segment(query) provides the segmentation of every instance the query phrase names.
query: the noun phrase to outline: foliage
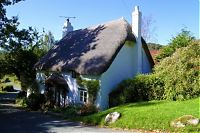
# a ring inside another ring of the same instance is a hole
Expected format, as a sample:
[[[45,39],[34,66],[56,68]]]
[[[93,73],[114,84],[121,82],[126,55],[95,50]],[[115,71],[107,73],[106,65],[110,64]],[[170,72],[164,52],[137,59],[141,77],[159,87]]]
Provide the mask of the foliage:
[[[200,124],[196,127],[188,127],[180,129],[177,129],[170,127],[170,122],[175,119],[186,114],[189,114],[194,116],[195,117],[199,118],[199,102],[200,98],[195,98],[197,99],[193,99],[184,101],[152,101],[144,102],[132,103],[119,106],[97,113],[90,115],[82,117],[70,118],[73,120],[75,120],[83,122],[89,124],[103,126],[105,125],[105,118],[108,113],[115,112],[115,111],[121,113],[121,116],[119,120],[118,120],[114,123],[109,125],[109,127],[117,128],[130,129],[139,129],[146,130],[154,132],[156,132],[155,130],[162,132],[196,132],[200,131]]]
[[[121,104],[140,101],[156,99],[181,100],[184,100],[199,97],[200,95],[200,86],[199,88],[200,80],[199,75],[200,71],[199,69],[200,59],[199,61],[200,55],[200,40],[188,43],[186,47],[178,48],[175,53],[169,57],[163,59],[160,63],[156,65],[153,73],[148,75],[139,75],[132,79],[126,80],[119,84],[116,89],[112,90],[114,91],[110,93],[109,103],[110,101],[110,106],[115,106]]]
[[[157,61],[159,61],[163,59],[172,55],[176,50],[177,49],[179,48],[188,46],[191,42],[195,40],[195,38],[191,35],[190,31],[185,30],[187,29],[182,29],[180,33],[176,36],[171,39],[169,45],[166,46],[162,48],[160,53],[156,58]]]
[[[6,15],[6,9],[5,7],[16,3],[22,0],[1,0],[0,3],[0,40],[0,47],[8,51],[14,51],[18,49],[25,48],[33,43],[37,36],[37,32],[30,27],[28,28],[30,29],[18,29],[19,24],[18,19],[17,17],[8,18]]]
[[[39,42],[44,45],[42,45],[42,49],[43,49],[47,51],[55,44],[55,40],[53,35],[49,30],[48,33],[46,33],[44,32],[42,36],[39,41],[41,41]]]
[[[17,79],[18,78],[14,75],[12,74],[10,75],[6,75],[1,79],[0,80],[0,88],[2,89],[6,87],[7,86],[12,86],[18,88],[20,88],[21,84]],[[6,82],[9,81],[11,82]]]
[[[26,108],[27,106],[27,98],[25,97],[23,98],[16,98],[15,103],[19,106]]]
[[[42,104],[40,109],[44,112],[46,112],[50,110],[50,109],[54,109],[55,105],[55,103],[53,102],[50,101],[52,100],[46,99],[46,96],[45,98],[45,102]]]
[[[39,93],[39,85],[37,81],[35,80],[33,80],[31,84],[29,84],[28,90],[32,93]]]
[[[151,15],[149,16],[143,16],[142,19],[142,23],[141,28],[142,26],[141,31],[142,37],[144,38],[146,42],[151,42],[156,40],[155,37],[155,31],[156,29],[153,24],[154,24],[155,21],[154,21],[152,16]]]
[[[20,98],[18,99],[22,98],[26,98],[27,94],[25,91],[21,91],[17,94],[17,98]]]
[[[97,108],[92,104],[88,104],[84,105],[80,104],[74,104],[63,108],[54,108],[50,111],[52,111],[56,113],[60,113],[64,115],[65,119],[69,119],[76,118],[82,116],[84,116],[96,113],[98,112]]]
[[[13,92],[14,92],[14,89],[12,85],[7,85],[9,86],[5,86],[2,90],[2,91]]]
[[[163,45],[155,43],[148,43],[148,46],[149,50],[160,50],[163,46]]]
[[[68,119],[77,117],[80,110],[82,106],[83,105],[70,105],[64,108],[56,108],[52,109],[52,111],[58,113],[62,113],[64,115],[65,119]]]
[[[46,53],[48,49],[45,49],[46,45],[49,45],[49,42],[54,43],[53,35],[52,35],[50,31],[47,35],[45,33],[41,36],[39,36],[38,32],[34,29],[30,27],[27,29],[20,29],[18,28],[19,24],[18,19],[17,17],[8,18],[6,15],[6,9],[5,7],[16,3],[22,0],[2,0],[0,3],[0,36],[0,46],[1,50],[0,59],[1,64],[0,65],[0,78],[4,76],[6,74],[15,74],[17,77],[19,81],[21,81],[22,85],[22,89],[26,90],[34,79],[35,79],[35,74],[34,65],[38,60],[38,59]]]
[[[165,99],[176,100],[181,100],[188,99],[200,96],[200,85],[199,87],[200,81],[200,71],[199,67],[200,61],[200,41],[194,41],[194,42],[190,44],[186,47],[178,49],[171,57],[165,58],[162,62],[161,60],[160,64],[155,66],[155,72],[164,82],[164,97]]]
[[[45,96],[42,94],[32,93],[28,96],[27,103],[27,107],[31,109],[32,110],[36,110],[40,109],[42,105],[45,101]]]
[[[83,108],[82,106],[79,112],[80,114],[81,115],[83,116],[91,114],[98,112],[98,110],[95,105],[91,104],[85,104],[84,106],[83,104]]]
[[[163,87],[162,89],[163,83],[164,82],[155,75],[144,75],[140,74],[142,75],[138,75],[134,78],[125,80],[120,83],[109,95],[109,105],[110,107],[115,106],[122,104],[133,102],[144,101],[155,99],[162,99],[163,91]]]
[[[89,96],[90,103],[91,101],[92,105],[96,99],[97,95],[97,93],[100,87],[99,84],[99,80],[93,80],[95,79],[90,80],[86,80],[82,79],[79,75],[79,77],[77,77],[77,82],[79,85],[84,87],[87,88]]]

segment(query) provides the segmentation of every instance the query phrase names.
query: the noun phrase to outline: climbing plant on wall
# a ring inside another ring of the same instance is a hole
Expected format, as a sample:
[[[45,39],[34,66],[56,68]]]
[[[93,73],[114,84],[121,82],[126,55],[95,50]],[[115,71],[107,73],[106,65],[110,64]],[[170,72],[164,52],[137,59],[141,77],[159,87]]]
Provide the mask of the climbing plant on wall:
[[[80,77],[82,76],[77,76],[77,80],[76,78],[77,82],[77,84],[82,87],[87,88],[89,96],[89,102],[91,102],[93,104],[95,101],[97,97],[97,93],[100,87],[99,82],[100,81],[95,79],[90,80],[86,80],[82,78]]]

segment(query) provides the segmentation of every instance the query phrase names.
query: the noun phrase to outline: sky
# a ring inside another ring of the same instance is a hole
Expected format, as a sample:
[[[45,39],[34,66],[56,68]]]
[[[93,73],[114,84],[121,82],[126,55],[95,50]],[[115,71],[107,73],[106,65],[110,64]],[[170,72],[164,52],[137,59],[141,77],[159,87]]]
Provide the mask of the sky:
[[[14,16],[18,16],[20,24],[20,28],[27,28],[31,26],[42,32],[43,28],[47,31],[51,31],[57,41],[62,38],[62,29],[65,19],[58,16],[75,16],[76,18],[70,20],[75,30],[77,29],[86,28],[95,25],[118,19],[122,17],[131,23],[131,14],[135,6],[139,6],[143,16],[151,19],[152,23],[150,26],[151,29],[150,32],[152,36],[152,41],[156,43],[163,44],[168,44],[171,38],[176,35],[180,32],[183,27],[192,32],[190,33],[197,38],[200,38],[199,33],[200,21],[199,16],[200,12],[199,7],[200,0],[26,0],[11,6],[6,7],[8,17]]]

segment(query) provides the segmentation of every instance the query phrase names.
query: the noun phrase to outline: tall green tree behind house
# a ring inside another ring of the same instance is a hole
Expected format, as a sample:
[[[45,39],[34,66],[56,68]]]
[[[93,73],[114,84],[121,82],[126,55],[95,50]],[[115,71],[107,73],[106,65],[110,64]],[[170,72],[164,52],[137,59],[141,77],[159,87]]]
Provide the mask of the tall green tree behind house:
[[[157,55],[156,60],[159,61],[163,59],[172,55],[176,50],[177,49],[179,48],[188,46],[188,44],[189,44],[196,39],[195,38],[195,37],[192,36],[190,31],[185,30],[187,29],[182,29],[180,33],[176,36],[171,39],[169,45],[166,46],[162,48],[160,53],[161,54]]]
[[[42,44],[40,48],[46,51],[50,50],[53,46],[55,44],[55,40],[53,35],[51,31],[45,32],[44,30],[41,36],[40,35],[39,43]]]
[[[147,43],[149,50],[158,50],[162,49],[164,45],[159,44],[155,43]]]

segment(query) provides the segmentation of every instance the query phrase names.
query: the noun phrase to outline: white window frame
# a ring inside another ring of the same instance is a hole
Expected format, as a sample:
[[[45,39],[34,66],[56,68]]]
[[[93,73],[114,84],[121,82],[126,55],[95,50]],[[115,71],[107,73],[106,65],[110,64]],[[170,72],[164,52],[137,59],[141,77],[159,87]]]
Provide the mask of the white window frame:
[[[85,89],[79,88],[79,101],[83,103],[87,103],[88,101],[88,91]],[[82,91],[82,96],[81,94]],[[85,95],[86,93],[86,97]]]

